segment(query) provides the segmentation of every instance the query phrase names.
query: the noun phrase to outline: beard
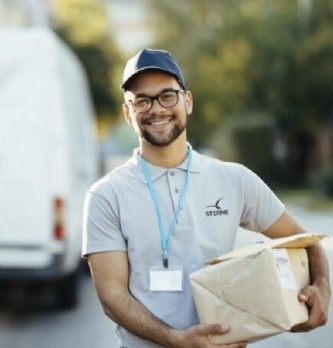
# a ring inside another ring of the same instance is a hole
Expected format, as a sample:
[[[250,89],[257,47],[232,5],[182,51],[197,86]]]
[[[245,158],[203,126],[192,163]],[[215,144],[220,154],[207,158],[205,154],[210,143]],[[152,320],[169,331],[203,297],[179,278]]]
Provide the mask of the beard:
[[[159,135],[157,136],[151,132],[147,130],[143,129],[142,132],[142,138],[152,145],[161,147],[163,146],[167,146],[177,139],[184,131],[186,127],[186,122],[183,124],[179,124],[181,123],[174,125],[174,126],[171,131],[166,134],[162,136]]]

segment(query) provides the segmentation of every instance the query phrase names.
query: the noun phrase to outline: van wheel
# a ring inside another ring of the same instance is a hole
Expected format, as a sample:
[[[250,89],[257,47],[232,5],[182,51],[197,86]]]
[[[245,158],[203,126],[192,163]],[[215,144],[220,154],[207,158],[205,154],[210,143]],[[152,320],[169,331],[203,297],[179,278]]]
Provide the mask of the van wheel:
[[[58,281],[55,285],[54,292],[55,290],[55,306],[60,309],[70,309],[75,307],[78,305],[79,281],[79,272],[75,270],[75,272]]]

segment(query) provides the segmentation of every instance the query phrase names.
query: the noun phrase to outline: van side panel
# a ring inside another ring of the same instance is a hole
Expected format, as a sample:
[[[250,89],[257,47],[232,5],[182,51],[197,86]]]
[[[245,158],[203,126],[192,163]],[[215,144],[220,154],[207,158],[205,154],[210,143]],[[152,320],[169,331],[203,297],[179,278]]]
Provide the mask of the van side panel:
[[[80,259],[82,210],[84,193],[96,178],[97,168],[97,150],[93,130],[94,115],[84,73],[80,64],[74,55],[52,32],[45,29],[25,28],[23,29],[5,29],[0,32],[0,51],[7,53],[0,55],[0,245],[0,277],[15,278],[20,274],[29,278],[58,277],[70,274],[79,267]],[[54,198],[61,198],[64,203],[64,239],[55,240],[53,233],[55,220],[54,213]]]

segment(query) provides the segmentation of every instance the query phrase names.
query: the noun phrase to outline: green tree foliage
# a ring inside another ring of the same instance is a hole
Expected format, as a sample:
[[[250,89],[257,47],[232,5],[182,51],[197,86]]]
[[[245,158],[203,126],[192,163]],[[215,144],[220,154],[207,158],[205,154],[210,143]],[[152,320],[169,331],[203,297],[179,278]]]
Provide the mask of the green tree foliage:
[[[76,53],[85,68],[90,85],[93,101],[97,112],[97,116],[101,117],[107,114],[111,117],[117,113],[117,100],[110,87],[109,73],[113,68],[113,62],[108,57],[101,46],[97,45],[99,43],[86,45],[77,45],[72,42],[68,42]],[[65,40],[68,39],[65,31],[57,31]]]
[[[91,93],[96,111],[98,120],[107,120],[112,121],[118,117],[120,101],[119,78],[118,74],[121,56],[108,31],[106,7],[100,2],[93,0],[58,0],[54,9],[54,28],[57,33],[73,50],[77,55],[84,67],[90,84]],[[116,81],[119,83],[116,87]]]
[[[246,123],[248,114],[258,112],[271,115],[275,121],[282,121],[288,127],[303,129],[332,120],[333,66],[332,62],[333,50],[333,0],[327,0],[206,0],[184,0],[180,2],[165,0],[151,1],[152,15],[152,25],[155,35],[154,47],[166,48],[175,55],[184,69],[188,87],[193,92],[195,99],[194,113],[189,124],[189,133],[198,145],[205,144],[207,139],[214,129],[229,120],[237,118]]]

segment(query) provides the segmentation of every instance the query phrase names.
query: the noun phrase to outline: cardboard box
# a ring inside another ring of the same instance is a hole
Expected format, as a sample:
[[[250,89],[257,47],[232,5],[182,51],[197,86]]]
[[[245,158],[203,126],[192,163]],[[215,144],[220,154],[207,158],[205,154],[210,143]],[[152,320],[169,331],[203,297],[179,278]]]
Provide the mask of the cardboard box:
[[[307,253],[305,248],[314,244],[321,240],[324,236],[314,235],[305,233],[285,238],[275,239],[265,243],[253,244],[236,250],[210,261],[210,265],[191,274],[190,279],[194,298],[201,323],[226,323],[230,325],[232,331],[223,335],[215,335],[211,337],[211,342],[216,344],[229,343],[245,340],[251,342],[290,330],[293,325],[308,321],[308,311],[306,305],[298,301],[298,292],[310,282]]]

